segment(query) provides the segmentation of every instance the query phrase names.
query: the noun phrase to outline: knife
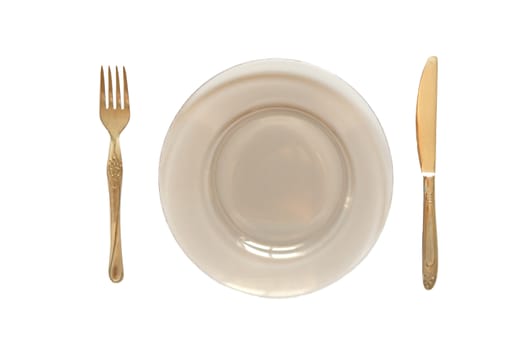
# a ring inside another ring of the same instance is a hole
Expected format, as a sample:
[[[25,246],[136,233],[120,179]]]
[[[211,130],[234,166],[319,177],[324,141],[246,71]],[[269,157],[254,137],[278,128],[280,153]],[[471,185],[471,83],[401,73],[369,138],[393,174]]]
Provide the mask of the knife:
[[[422,241],[422,265],[423,281],[424,287],[428,290],[432,289],[437,279],[438,262],[437,230],[436,226],[435,203],[435,174],[436,152],[436,124],[437,102],[437,86],[438,64],[437,57],[434,56],[427,59],[421,78],[418,91],[416,114],[416,128],[418,152],[421,170],[423,176],[424,188],[423,230]]]

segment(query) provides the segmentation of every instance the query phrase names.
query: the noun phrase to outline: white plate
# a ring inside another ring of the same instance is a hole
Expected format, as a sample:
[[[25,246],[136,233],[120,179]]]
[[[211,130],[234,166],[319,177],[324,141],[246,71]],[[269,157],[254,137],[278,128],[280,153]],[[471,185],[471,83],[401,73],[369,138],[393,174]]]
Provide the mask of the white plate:
[[[259,296],[282,297],[303,294],[319,289],[337,280],[356,266],[367,254],[378,238],[387,216],[392,194],[392,164],[389,149],[382,129],[370,107],[354,89],[337,77],[312,65],[293,60],[271,59],[250,62],[228,69],[208,81],[191,96],[178,113],[167,134],[161,156],[159,174],[160,195],[165,216],[172,232],[187,256],[202,270],[217,281],[236,289]]]

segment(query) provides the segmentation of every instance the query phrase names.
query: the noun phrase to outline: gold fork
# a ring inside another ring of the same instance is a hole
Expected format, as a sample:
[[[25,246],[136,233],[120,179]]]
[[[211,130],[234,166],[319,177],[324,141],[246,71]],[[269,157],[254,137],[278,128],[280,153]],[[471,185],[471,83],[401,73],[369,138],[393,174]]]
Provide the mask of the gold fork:
[[[110,198],[110,210],[111,230],[110,251],[109,274],[110,279],[114,282],[120,282],[123,278],[123,266],[121,245],[120,222],[120,207],[122,176],[123,171],[121,153],[119,142],[119,136],[128,123],[130,118],[130,111],[127,80],[125,68],[123,66],[123,94],[124,96],[122,108],[121,101],[120,82],[118,69],[116,66],[116,107],[113,103],[112,78],[110,67],[108,69],[108,106],[106,102],[104,72],[102,65],[100,79],[100,117],[103,124],[110,134],[110,143],[109,156],[107,164],[107,174]]]

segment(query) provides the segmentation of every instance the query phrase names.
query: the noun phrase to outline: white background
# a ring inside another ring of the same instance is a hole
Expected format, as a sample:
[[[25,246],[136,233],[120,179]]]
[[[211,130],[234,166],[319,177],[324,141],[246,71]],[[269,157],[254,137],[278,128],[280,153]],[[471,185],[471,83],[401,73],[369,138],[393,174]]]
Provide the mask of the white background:
[[[395,348],[405,349],[486,348],[521,348],[522,278],[520,128],[522,92],[522,15],[517,1],[338,1],[281,1],[145,1],[92,1],[83,3],[50,1],[3,1],[0,5],[0,157],[0,349],[146,349],[338,349]],[[250,296],[219,285],[197,269],[182,252],[171,235],[161,212],[157,184],[158,161],[163,138],[179,107],[195,89],[213,75],[245,60],[281,56],[307,61],[338,74],[360,92],[376,112],[387,135],[394,162],[395,182],[392,208],[381,238],[365,261],[339,282],[307,296],[274,300]],[[415,135],[415,106],[419,77],[429,55],[439,56],[439,79],[437,207],[440,257],[439,279],[433,291],[424,291],[421,280],[422,180],[417,159]],[[112,284],[107,277],[109,241],[109,211],[105,169],[109,138],[98,117],[99,70],[101,65],[125,65],[128,71],[132,116],[121,138],[124,166],[122,225],[125,278],[121,284]]]

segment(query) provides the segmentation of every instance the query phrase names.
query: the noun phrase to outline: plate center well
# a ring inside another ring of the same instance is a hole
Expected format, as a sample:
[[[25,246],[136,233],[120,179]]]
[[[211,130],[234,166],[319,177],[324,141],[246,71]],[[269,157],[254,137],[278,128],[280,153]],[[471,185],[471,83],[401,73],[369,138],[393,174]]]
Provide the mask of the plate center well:
[[[259,255],[270,257],[294,257],[302,254],[327,236],[345,206],[348,189],[348,165],[337,137],[317,118],[297,109],[277,107],[260,109],[240,117],[223,132],[213,159],[211,182],[214,192],[215,204],[218,214],[230,228],[236,239],[248,249]]]

